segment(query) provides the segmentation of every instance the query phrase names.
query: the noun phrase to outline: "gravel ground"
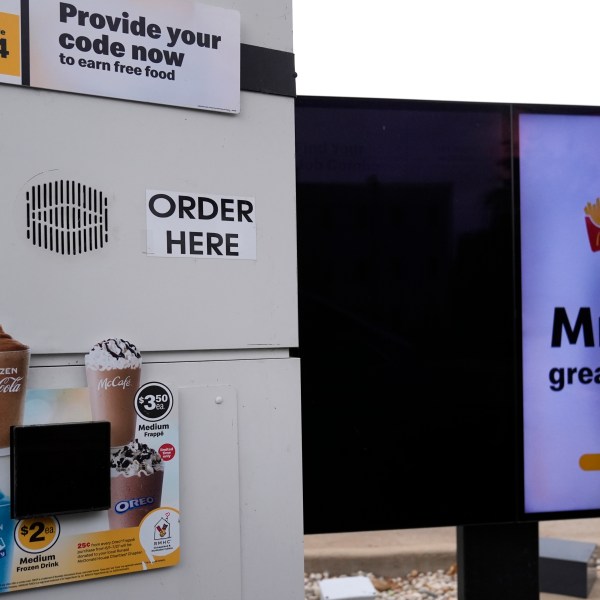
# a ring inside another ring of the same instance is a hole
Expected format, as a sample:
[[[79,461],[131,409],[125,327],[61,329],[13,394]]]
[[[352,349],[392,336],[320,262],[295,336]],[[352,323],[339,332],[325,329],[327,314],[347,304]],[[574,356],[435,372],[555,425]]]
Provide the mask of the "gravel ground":
[[[369,578],[377,592],[376,599],[395,600],[457,600],[456,566],[452,565],[447,571],[441,571],[424,573],[412,572],[403,577],[394,578],[380,577],[371,573],[359,572],[338,577],[353,576],[364,576]],[[320,600],[320,592],[319,581],[330,578],[328,573],[305,574],[305,600]]]

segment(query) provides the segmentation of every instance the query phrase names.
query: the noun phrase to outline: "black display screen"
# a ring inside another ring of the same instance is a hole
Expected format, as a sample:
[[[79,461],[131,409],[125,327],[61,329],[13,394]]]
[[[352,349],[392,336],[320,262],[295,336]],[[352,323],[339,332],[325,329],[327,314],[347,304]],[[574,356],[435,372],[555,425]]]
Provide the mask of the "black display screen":
[[[110,422],[81,422],[74,423],[21,426],[12,426],[11,431],[11,517],[15,519],[109,509],[110,503]]]
[[[509,105],[493,104],[302,97],[296,99],[296,129],[299,315],[302,400],[304,514],[305,533],[371,530],[511,521],[515,519],[520,485],[516,356],[514,243],[511,165],[511,111]]]

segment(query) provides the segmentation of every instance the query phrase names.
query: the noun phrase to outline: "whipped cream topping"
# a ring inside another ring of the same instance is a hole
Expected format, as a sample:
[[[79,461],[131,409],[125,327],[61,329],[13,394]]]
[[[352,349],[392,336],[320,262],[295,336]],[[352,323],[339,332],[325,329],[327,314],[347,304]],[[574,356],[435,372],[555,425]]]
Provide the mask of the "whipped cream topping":
[[[115,477],[120,475],[126,477],[146,475],[150,475],[157,471],[164,471],[164,466],[163,461],[158,453],[147,445],[136,440],[111,453],[111,476]]]
[[[128,341],[118,338],[110,338],[98,343],[94,345],[90,351],[85,357],[85,364],[88,368],[96,370],[105,370],[135,368],[140,368],[142,363],[141,355],[135,345]]]

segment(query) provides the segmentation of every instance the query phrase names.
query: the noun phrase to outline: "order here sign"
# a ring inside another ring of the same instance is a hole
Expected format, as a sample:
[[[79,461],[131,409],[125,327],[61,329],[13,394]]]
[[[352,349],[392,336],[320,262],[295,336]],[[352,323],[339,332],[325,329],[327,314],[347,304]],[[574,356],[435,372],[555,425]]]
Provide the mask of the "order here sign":
[[[28,63],[22,65],[22,75],[3,67],[4,60],[0,58],[0,82],[29,85],[33,87],[170,105],[238,113],[240,108],[240,12],[201,4],[193,0],[104,0],[100,3],[94,0],[31,0],[12,5],[11,13],[0,13],[0,26],[4,20],[11,27],[5,27],[4,43],[6,56],[30,57]],[[21,37],[13,24],[15,19],[21,19]],[[29,42],[28,53],[20,46]],[[22,8],[23,4],[28,8],[28,18]]]
[[[256,260],[256,236],[255,203],[253,198],[228,195],[212,195],[196,193],[156,190],[146,190],[147,241],[147,252],[148,256],[173,257],[247,259]]]

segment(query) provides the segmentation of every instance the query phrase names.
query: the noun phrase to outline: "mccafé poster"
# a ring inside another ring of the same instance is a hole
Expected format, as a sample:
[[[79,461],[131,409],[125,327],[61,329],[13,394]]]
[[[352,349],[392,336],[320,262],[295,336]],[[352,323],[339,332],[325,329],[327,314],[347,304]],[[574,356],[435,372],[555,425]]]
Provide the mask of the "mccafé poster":
[[[600,509],[600,117],[587,115],[521,114],[519,119],[520,233],[521,252],[524,458],[525,513],[536,513]]]
[[[86,387],[58,389],[35,389],[28,386],[30,349],[26,342],[14,338],[0,326],[0,593],[136,572],[141,572],[178,565],[180,556],[179,462],[180,451],[177,396],[171,383],[146,379],[141,352],[128,340],[112,338],[96,342],[85,356]],[[65,428],[53,435],[51,445],[37,443],[35,431],[52,424],[66,426],[94,422],[108,425],[105,443],[93,446],[80,437],[78,447],[64,442],[70,438]],[[78,477],[80,467],[91,469],[96,462],[106,462],[106,507],[96,508],[97,498],[86,497],[87,506],[69,510],[71,497],[78,495],[80,486],[95,487],[95,481]],[[31,495],[38,512],[17,512],[21,497],[26,506],[31,506]],[[53,515],[39,505],[38,497],[43,506],[55,506],[61,513]],[[50,478],[42,478],[37,469],[52,470]],[[31,432],[20,445],[15,442],[26,431]],[[24,455],[25,463],[17,458]]]

